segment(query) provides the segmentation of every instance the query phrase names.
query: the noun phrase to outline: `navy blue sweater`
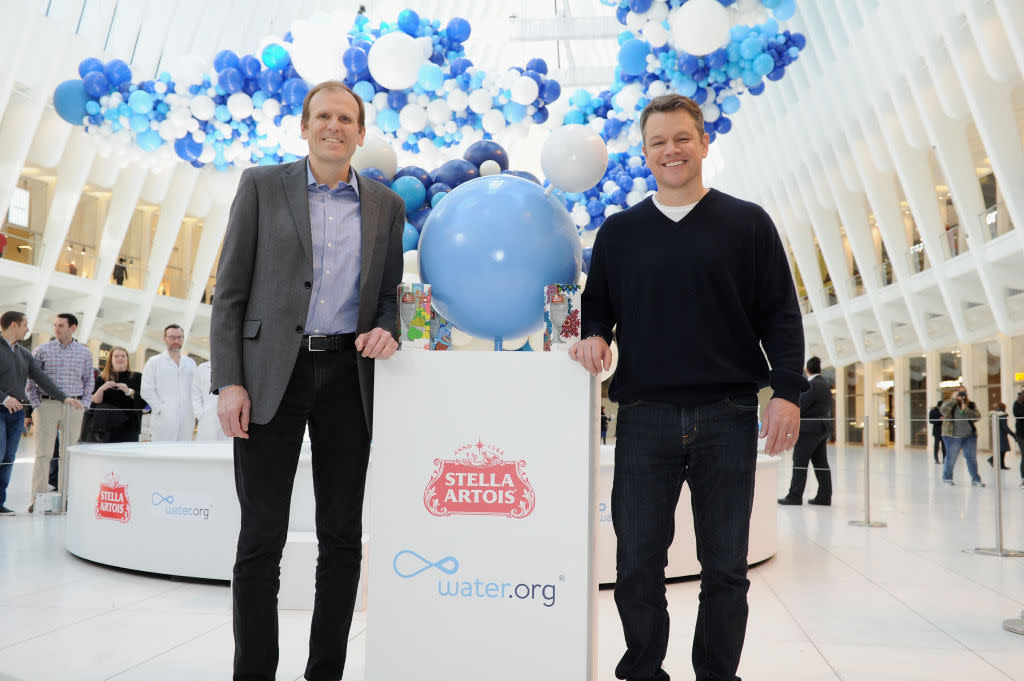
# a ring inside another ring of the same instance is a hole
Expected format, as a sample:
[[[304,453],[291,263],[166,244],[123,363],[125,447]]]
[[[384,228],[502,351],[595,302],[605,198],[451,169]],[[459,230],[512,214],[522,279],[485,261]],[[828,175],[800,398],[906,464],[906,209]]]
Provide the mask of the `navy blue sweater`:
[[[594,245],[588,279],[582,299],[582,335],[618,339],[619,361],[608,393],[611,400],[624,403],[643,399],[692,406],[770,385],[775,396],[799,404],[799,395],[809,387],[803,375],[804,345],[802,319],[786,254],[772,220],[760,206],[711,189],[680,222],[670,221],[649,198],[608,218],[600,229]]]

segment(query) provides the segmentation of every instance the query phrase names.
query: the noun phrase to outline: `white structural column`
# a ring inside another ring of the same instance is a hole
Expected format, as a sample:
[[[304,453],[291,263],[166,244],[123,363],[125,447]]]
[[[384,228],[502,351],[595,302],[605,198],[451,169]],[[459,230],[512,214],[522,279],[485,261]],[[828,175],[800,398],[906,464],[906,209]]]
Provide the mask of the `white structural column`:
[[[161,210],[150,250],[142,303],[139,310],[138,321],[134,329],[131,342],[134,348],[141,342],[152,307],[182,224],[191,195],[194,190],[199,171],[190,165],[181,164],[174,170],[166,196],[162,201]]]
[[[993,4],[999,15],[999,25],[1006,33],[1008,42],[1019,71],[1024,74],[1024,5],[1017,0],[993,0]]]
[[[835,426],[836,446],[841,447],[845,446],[847,442],[847,421],[850,415],[847,412],[847,399],[848,389],[846,383],[846,365],[835,366]]]
[[[204,220],[204,225],[193,263],[191,277],[186,300],[186,310],[182,325],[186,334],[190,334],[201,301],[202,293],[206,286],[221,242],[226,230],[230,208],[230,197],[219,197],[220,200],[214,203]]]
[[[909,385],[909,359],[906,355],[894,359],[893,414],[895,425],[895,439],[894,444],[897,449],[903,449],[911,444],[911,434],[914,430],[914,425],[910,421],[910,409],[908,389]]]
[[[40,271],[40,279],[29,296],[27,311],[30,323],[34,323],[42,305],[46,290],[52,277],[77,206],[80,200],[88,173],[95,157],[95,145],[82,131],[76,131],[71,138],[60,161],[61,172],[58,176],[43,233],[41,257],[36,261]]]
[[[106,219],[102,229],[98,250],[95,279],[90,289],[78,335],[85,339],[90,338],[98,316],[108,282],[110,273],[115,265],[148,174],[145,169],[133,166],[126,166],[119,174],[112,188]]]

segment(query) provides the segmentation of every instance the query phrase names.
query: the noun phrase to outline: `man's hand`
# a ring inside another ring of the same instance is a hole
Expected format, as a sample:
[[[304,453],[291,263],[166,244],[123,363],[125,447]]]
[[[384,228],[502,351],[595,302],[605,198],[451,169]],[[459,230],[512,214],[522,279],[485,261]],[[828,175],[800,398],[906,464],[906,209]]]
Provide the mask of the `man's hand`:
[[[363,357],[371,359],[389,359],[398,348],[398,343],[394,339],[391,333],[379,327],[377,327],[369,332],[361,334],[355,339],[355,349],[359,352],[361,352]]]
[[[7,409],[9,413],[13,413],[19,411],[23,409],[23,407],[18,399],[12,396],[8,396],[3,402],[3,406]]]
[[[248,431],[251,403],[245,388],[239,385],[231,385],[220,390],[217,409],[217,414],[223,433],[229,438],[238,437],[244,439],[249,439]]]
[[[769,403],[764,413],[759,437],[766,437],[765,453],[773,456],[792,448],[796,443],[799,436],[800,416],[800,409],[796,404],[781,398],[772,398]]]
[[[600,336],[592,336],[576,343],[569,349],[569,356],[574,360],[579,362],[591,375],[598,376],[604,370],[610,369],[612,364],[612,351],[606,341]]]
[[[69,397],[64,400],[64,403],[69,405],[75,409],[80,410],[84,409],[82,402],[77,398]]]

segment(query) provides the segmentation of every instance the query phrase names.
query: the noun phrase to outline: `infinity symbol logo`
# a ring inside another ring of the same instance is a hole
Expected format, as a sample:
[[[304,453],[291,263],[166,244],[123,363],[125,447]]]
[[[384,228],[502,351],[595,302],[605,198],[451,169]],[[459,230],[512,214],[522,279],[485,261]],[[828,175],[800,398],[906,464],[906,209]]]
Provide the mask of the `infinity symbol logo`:
[[[169,494],[168,496],[164,497],[159,492],[154,491],[152,495],[152,503],[155,507],[162,503],[173,504],[174,500],[173,495]]]
[[[410,550],[403,550],[397,553],[393,561],[393,568],[398,576],[408,579],[416,576],[430,569],[435,568],[446,574],[451,575],[458,571],[460,565],[454,556],[447,556],[439,561],[432,562]],[[400,570],[399,561],[403,556],[407,557],[401,561],[404,565]]]

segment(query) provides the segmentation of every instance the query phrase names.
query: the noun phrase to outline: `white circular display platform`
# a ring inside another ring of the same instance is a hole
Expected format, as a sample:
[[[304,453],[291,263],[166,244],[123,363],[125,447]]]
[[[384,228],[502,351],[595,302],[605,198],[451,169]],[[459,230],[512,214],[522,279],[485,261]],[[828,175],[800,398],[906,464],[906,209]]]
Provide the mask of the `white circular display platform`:
[[[228,442],[201,442],[131,443],[79,445],[70,449],[67,550],[80,557],[106,565],[160,574],[230,581],[239,525],[239,509],[234,485],[232,443]],[[758,458],[748,560],[751,565],[772,557],[777,550],[776,503],[777,459],[759,453]],[[614,465],[614,446],[602,446],[597,506],[597,570],[599,583],[609,584],[615,581],[615,537],[611,522],[610,497]],[[684,485],[676,511],[676,537],[670,550],[666,575],[671,578],[699,575],[700,569],[696,559],[688,488]],[[292,494],[289,529],[294,532],[314,532],[314,510],[309,442],[304,442]],[[365,528],[368,508],[373,501],[367,497],[364,519]]]

